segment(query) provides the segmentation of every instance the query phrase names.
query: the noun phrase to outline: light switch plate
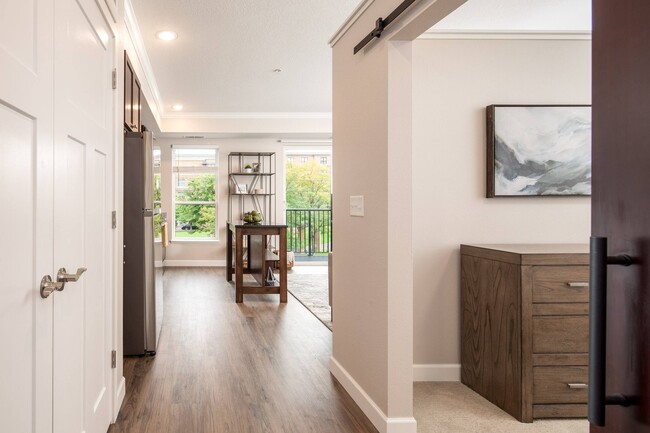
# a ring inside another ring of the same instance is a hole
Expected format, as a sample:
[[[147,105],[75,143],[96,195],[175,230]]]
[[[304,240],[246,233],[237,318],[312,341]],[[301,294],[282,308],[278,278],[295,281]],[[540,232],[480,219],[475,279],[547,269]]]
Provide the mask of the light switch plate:
[[[350,216],[363,217],[364,215],[364,196],[350,196]]]

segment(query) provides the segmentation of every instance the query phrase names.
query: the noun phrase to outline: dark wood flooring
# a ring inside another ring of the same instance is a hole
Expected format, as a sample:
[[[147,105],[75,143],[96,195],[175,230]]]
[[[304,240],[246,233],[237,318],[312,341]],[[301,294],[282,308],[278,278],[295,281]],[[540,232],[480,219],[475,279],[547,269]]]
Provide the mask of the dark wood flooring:
[[[124,367],[127,387],[126,396],[117,423],[111,426],[108,433],[253,433],[257,432],[290,433],[328,433],[377,432],[374,427],[328,371],[328,363],[331,350],[331,332],[291,296],[287,304],[279,304],[278,295],[245,295],[244,304],[235,304],[235,287],[225,281],[224,270],[219,268],[172,268],[165,272],[165,315],[159,349],[155,357],[125,358]]]

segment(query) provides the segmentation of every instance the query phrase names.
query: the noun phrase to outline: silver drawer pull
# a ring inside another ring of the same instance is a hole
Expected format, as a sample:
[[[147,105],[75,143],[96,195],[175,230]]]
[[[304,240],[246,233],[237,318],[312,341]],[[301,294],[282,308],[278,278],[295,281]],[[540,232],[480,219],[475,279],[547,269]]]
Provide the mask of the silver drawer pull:
[[[589,283],[587,282],[566,282],[567,286],[572,288],[585,287],[589,287]]]
[[[567,386],[571,389],[588,389],[588,385],[584,383],[568,383]]]

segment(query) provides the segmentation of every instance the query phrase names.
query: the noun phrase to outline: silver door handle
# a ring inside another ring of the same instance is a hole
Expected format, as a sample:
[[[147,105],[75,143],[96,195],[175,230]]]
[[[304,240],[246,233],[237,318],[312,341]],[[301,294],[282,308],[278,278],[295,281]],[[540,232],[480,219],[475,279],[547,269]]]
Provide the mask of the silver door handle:
[[[52,281],[51,276],[47,275],[42,278],[40,286],[40,294],[42,298],[46,298],[50,296],[54,291],[59,291],[63,289],[65,282],[61,282],[57,281],[57,282]]]
[[[62,287],[56,290],[60,291],[64,290],[66,282],[74,282],[78,281],[81,275],[88,269],[84,267],[80,267],[75,274],[68,274],[65,268],[60,268],[57,273],[57,282],[62,283]]]
[[[567,386],[571,389],[587,389],[588,387],[588,385],[584,383],[568,383]]]

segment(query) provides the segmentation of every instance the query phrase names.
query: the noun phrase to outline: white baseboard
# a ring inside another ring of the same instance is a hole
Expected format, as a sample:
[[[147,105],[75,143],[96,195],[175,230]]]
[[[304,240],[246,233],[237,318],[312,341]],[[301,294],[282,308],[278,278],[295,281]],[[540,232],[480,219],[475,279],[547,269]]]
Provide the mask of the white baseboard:
[[[336,359],[332,356],[330,359],[330,371],[352,398],[380,433],[417,433],[417,422],[413,417],[409,417],[397,418],[399,417],[388,418],[381,409]]]
[[[461,378],[461,368],[460,364],[415,364],[413,367],[413,378],[414,382],[459,382]]]
[[[122,405],[125,397],[125,377],[122,377],[118,386],[116,396],[116,400],[114,406],[114,410],[112,423],[116,422]]]
[[[226,267],[226,260],[165,260],[164,263],[165,267]]]

